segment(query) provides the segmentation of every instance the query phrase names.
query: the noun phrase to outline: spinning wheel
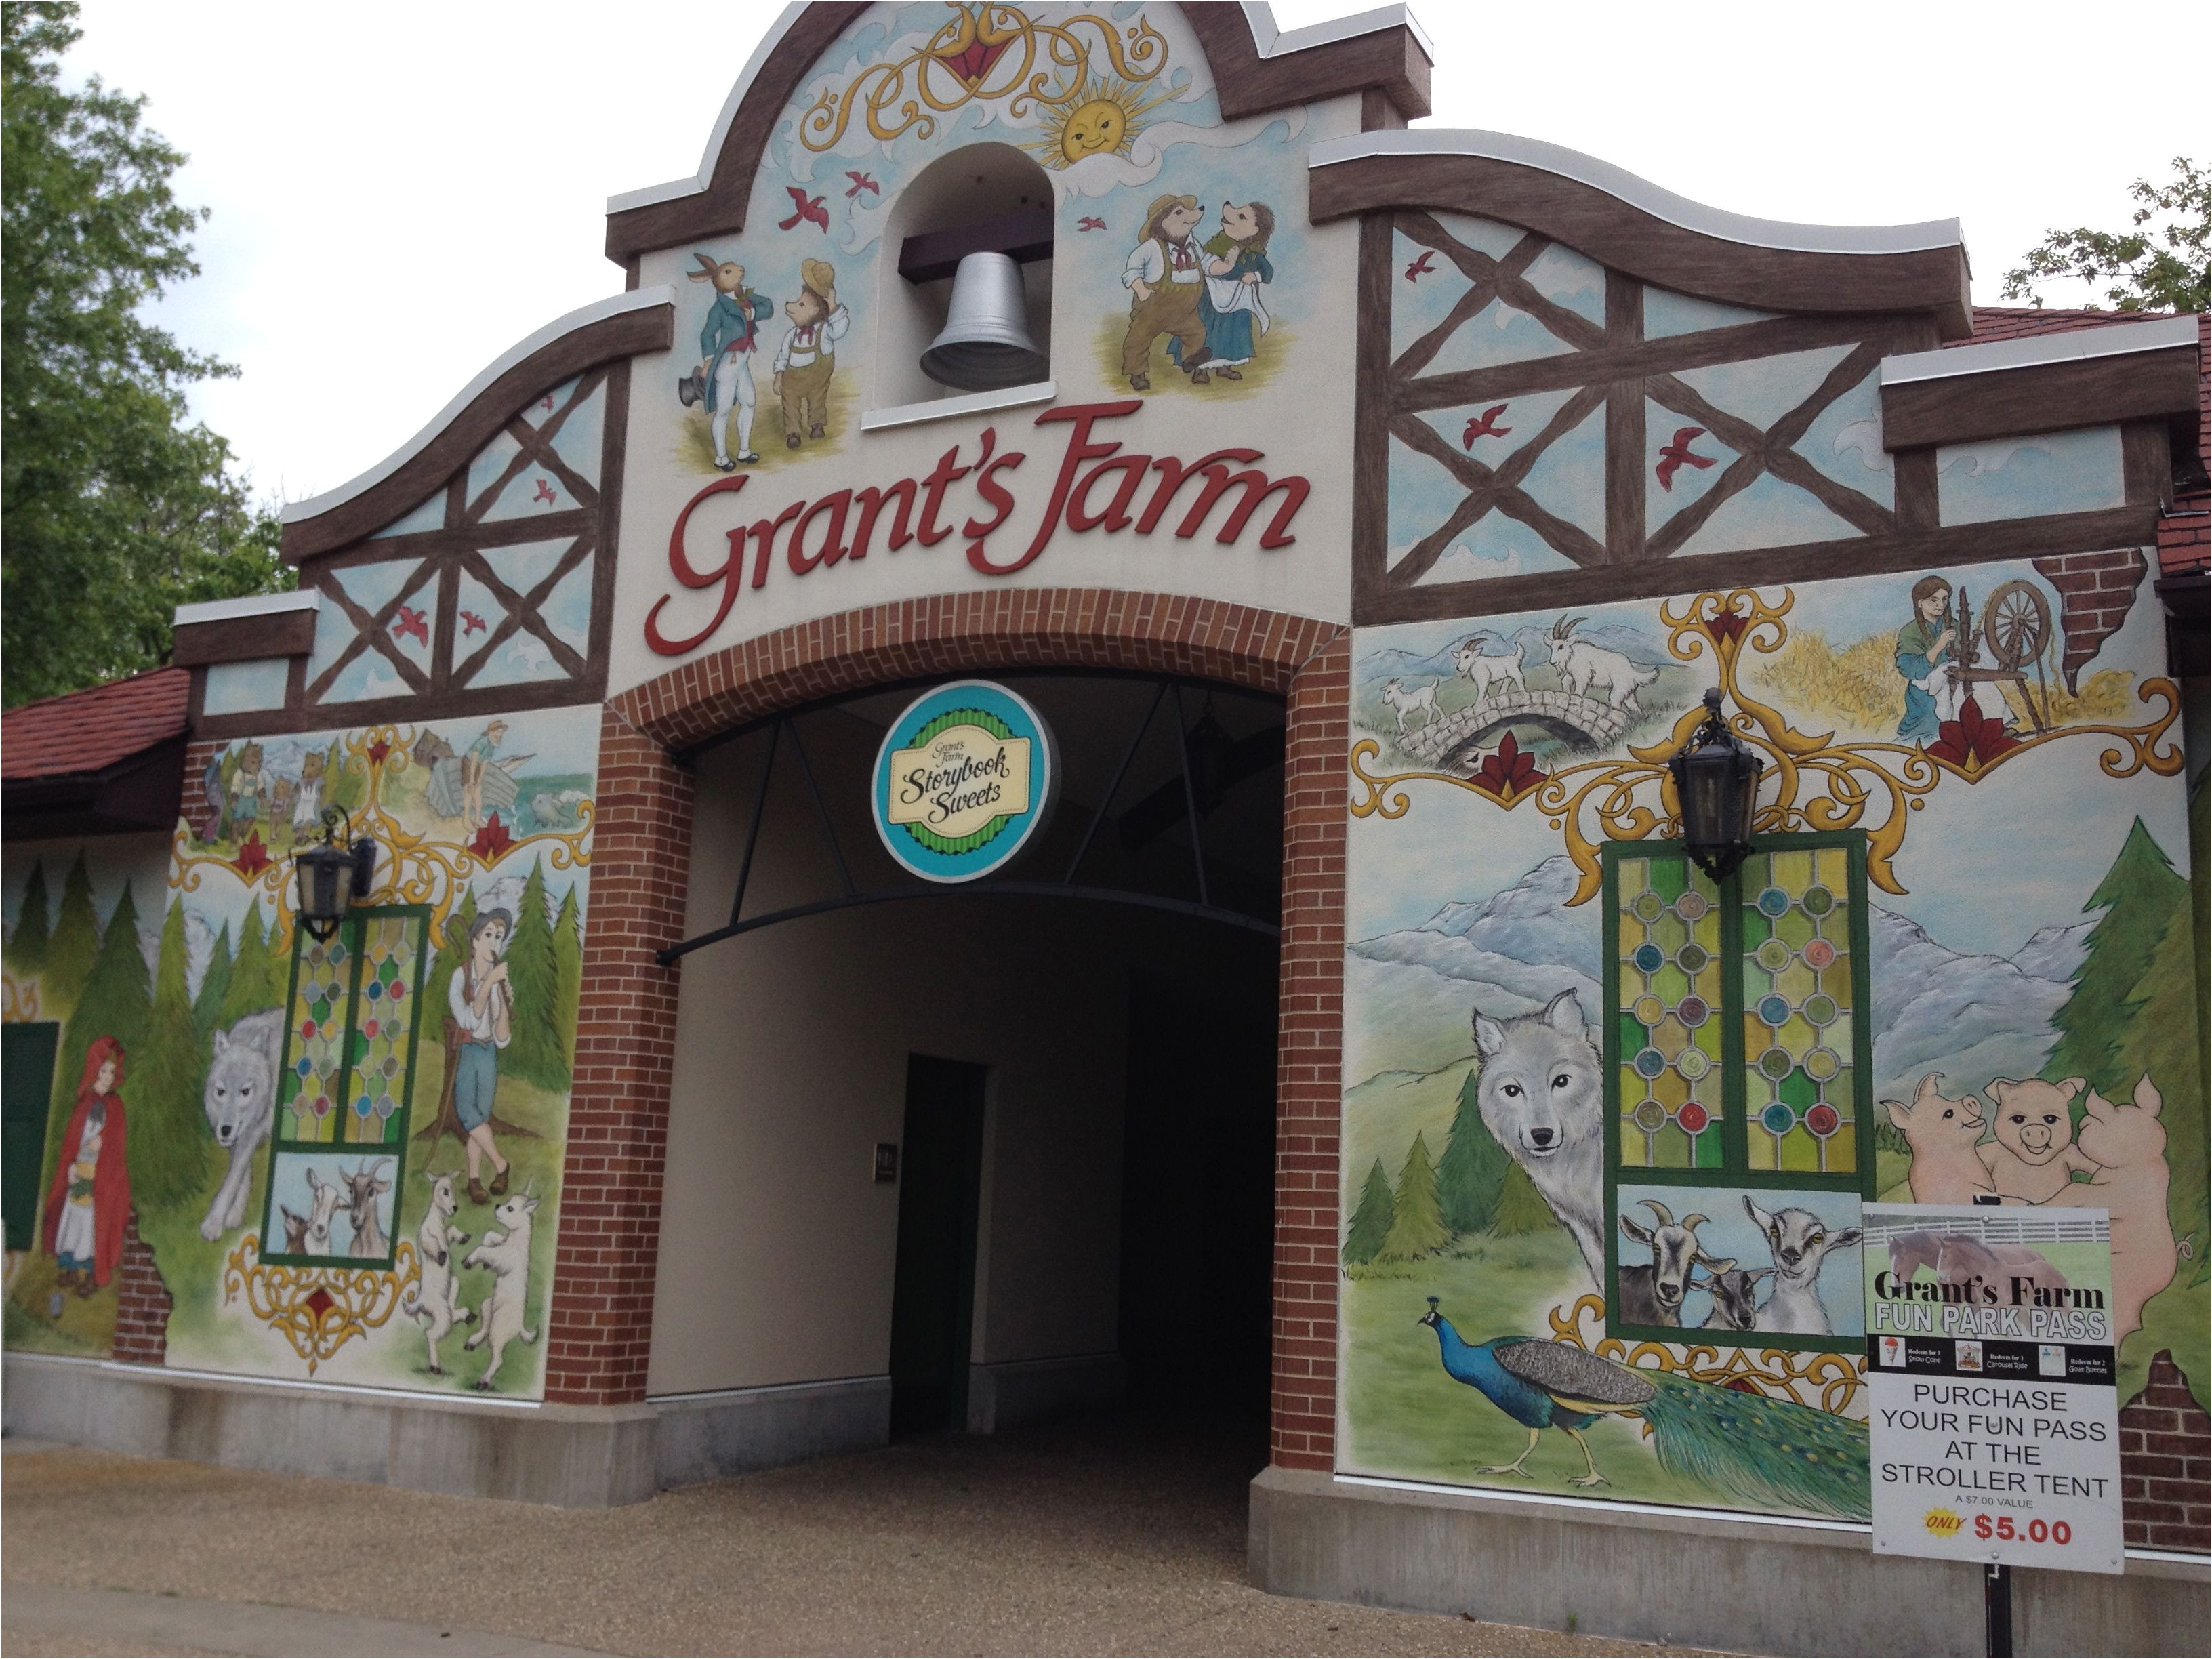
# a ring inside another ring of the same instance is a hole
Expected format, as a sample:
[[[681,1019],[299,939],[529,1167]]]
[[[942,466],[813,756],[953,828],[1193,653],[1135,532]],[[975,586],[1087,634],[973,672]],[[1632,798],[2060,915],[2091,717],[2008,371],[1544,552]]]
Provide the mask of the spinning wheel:
[[[1997,668],[2015,672],[2042,656],[2050,641],[2051,621],[2049,606],[2039,589],[2028,580],[2017,580],[2003,583],[1988,599],[1983,613],[1983,635]]]
[[[2014,580],[2002,584],[1985,603],[1978,641],[1967,593],[1962,586],[1957,592],[1957,676],[1964,684],[1992,683],[2015,686],[2038,732],[2048,731],[2049,698],[2043,658],[2051,638],[2052,621],[2050,607],[2041,590],[2029,580]],[[2032,661],[2034,666],[2039,696],[2029,695],[2025,668]],[[1978,665],[1984,646],[1995,662],[1992,667]]]

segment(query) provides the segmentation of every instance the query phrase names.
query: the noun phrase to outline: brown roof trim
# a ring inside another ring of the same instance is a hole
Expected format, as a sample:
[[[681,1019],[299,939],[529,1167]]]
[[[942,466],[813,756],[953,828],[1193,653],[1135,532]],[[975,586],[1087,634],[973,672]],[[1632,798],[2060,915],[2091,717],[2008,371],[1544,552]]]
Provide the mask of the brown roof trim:
[[[178,623],[173,629],[173,665],[185,667],[310,654],[313,648],[318,611],[311,605],[273,613],[195,623]]]
[[[597,319],[555,337],[494,376],[413,453],[379,480],[311,516],[286,519],[281,544],[283,556],[295,564],[343,548],[390,523],[416,506],[441,485],[532,398],[576,374],[611,361],[668,349],[674,337],[674,305],[669,301],[627,309]]]
[[[1931,313],[1942,338],[1963,337],[1972,329],[1965,249],[1953,245],[1889,252],[1842,252],[1757,246],[1684,228],[1594,185],[1526,163],[1473,155],[1407,154],[1364,156],[1316,167],[1310,175],[1310,214],[1314,222],[1398,209],[1447,210],[1504,220],[1567,245],[1611,268],[1683,293],[1759,310],[1832,313]]]
[[[2197,347],[2193,343],[2158,350],[2000,368],[1956,377],[1908,380],[1881,386],[1884,447],[1891,450],[1983,441],[2150,418],[2174,421],[2181,441],[2194,438],[2198,410],[2199,368]]]
[[[7,840],[17,842],[170,830],[176,824],[181,800],[187,738],[181,732],[97,770],[0,781],[0,820]]]
[[[1338,95],[1378,89],[1405,118],[1428,114],[1430,108],[1430,61],[1415,30],[1401,24],[1273,56],[1262,55],[1241,4],[1185,3],[1182,9],[1214,76],[1222,116],[1225,120]],[[802,8],[756,71],[733,115],[705,188],[656,202],[609,210],[604,246],[608,259],[624,264],[638,254],[706,238],[743,232],[751,190],[768,137],[816,61],[866,5],[842,0],[817,0]]]

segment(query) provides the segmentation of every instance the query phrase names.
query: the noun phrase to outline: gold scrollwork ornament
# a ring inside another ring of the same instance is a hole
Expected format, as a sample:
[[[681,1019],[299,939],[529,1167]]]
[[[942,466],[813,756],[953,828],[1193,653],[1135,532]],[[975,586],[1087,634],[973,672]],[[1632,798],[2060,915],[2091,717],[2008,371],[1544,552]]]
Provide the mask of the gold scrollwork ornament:
[[[391,1270],[340,1267],[313,1267],[268,1264],[260,1261],[258,1233],[248,1231],[227,1258],[222,1280],[225,1305],[243,1296],[251,1315],[283,1336],[306,1363],[310,1377],[349,1341],[385,1324],[401,1309],[410,1286],[419,1285],[420,1271],[413,1243],[404,1240],[397,1245]]]

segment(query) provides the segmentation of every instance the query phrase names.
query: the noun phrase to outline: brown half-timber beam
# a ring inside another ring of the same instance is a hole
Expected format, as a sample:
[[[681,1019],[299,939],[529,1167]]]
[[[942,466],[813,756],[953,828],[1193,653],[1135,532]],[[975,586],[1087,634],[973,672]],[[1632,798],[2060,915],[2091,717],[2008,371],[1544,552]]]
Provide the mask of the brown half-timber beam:
[[[2157,417],[2184,422],[2192,439],[2198,416],[2199,349],[2191,343],[2151,351],[2057,362],[1885,385],[1881,389],[1883,443],[1890,450],[1984,441]]]
[[[318,611],[311,607],[267,614],[180,624],[174,628],[172,664],[185,667],[308,654],[313,648]]]
[[[1336,96],[1380,92],[1401,120],[1430,113],[1430,63],[1413,30],[1401,25],[1271,58],[1259,54],[1241,7],[1221,3],[1188,3],[1181,9],[1208,61],[1224,120]],[[750,192],[768,139],[820,56],[866,5],[817,2],[805,8],[762,66],[733,115],[706,190],[608,213],[605,246],[607,258],[625,265],[638,254],[744,230]]]
[[[1940,337],[1964,339],[1972,332],[1965,251],[1954,246],[1893,253],[1839,253],[1760,247],[1685,229],[1592,185],[1524,163],[1462,154],[1367,156],[1315,167],[1310,173],[1310,216],[1315,222],[1401,209],[1455,211],[1498,220],[1543,234],[1609,267],[1686,294],[1760,310],[1830,313],[1917,312],[1934,315]]]
[[[612,361],[668,349],[673,339],[674,306],[664,303],[605,318],[551,341],[498,376],[424,447],[382,481],[314,518],[286,524],[280,549],[284,558],[294,564],[347,546],[406,514],[443,484],[530,399],[578,374]]]

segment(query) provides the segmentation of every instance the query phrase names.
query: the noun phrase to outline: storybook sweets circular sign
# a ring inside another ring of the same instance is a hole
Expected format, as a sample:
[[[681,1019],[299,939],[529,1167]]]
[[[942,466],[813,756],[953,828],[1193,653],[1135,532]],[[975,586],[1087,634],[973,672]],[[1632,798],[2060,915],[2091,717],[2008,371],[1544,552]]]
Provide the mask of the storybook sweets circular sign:
[[[985,681],[959,681],[936,687],[915,700],[891,725],[878,751],[872,783],[873,819],[884,845],[901,866],[932,882],[961,883],[994,874],[1015,856],[1047,817],[1058,778],[1049,732],[1031,705],[1006,687]]]

